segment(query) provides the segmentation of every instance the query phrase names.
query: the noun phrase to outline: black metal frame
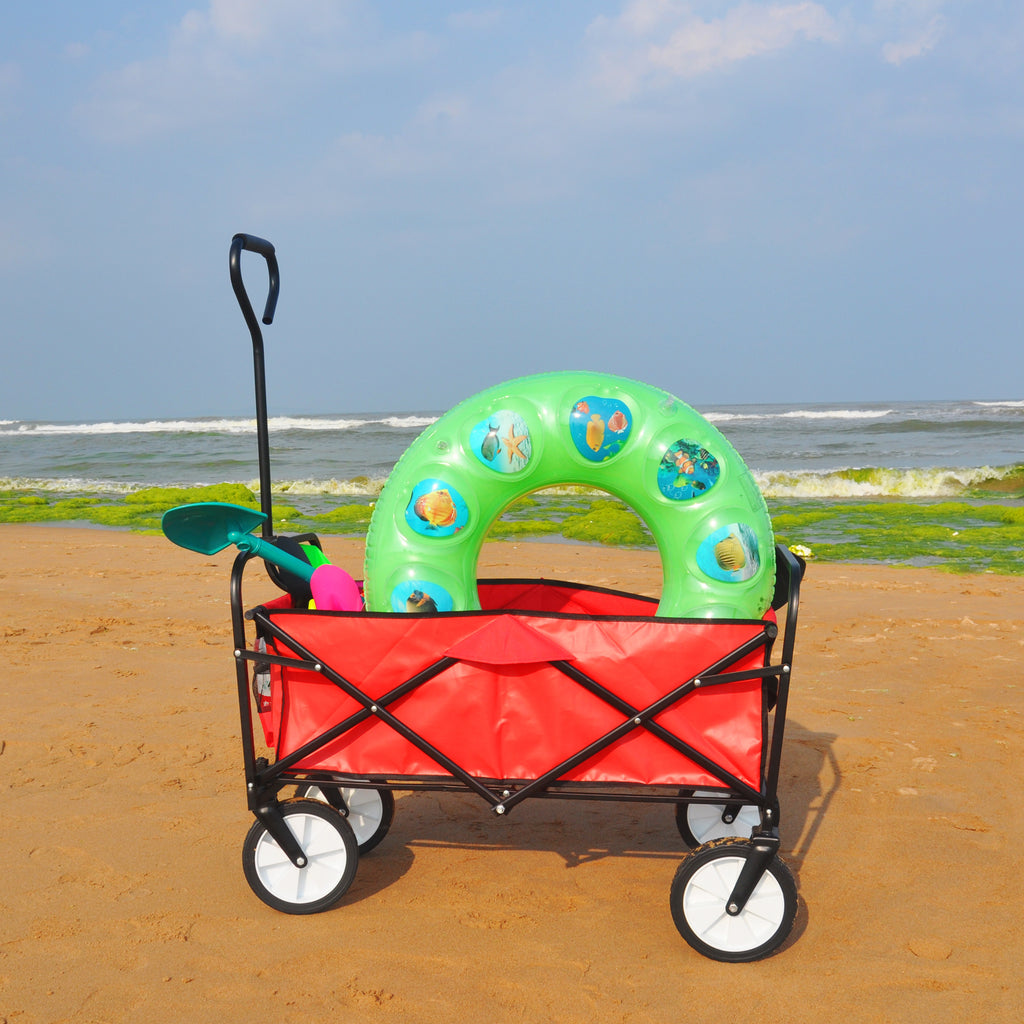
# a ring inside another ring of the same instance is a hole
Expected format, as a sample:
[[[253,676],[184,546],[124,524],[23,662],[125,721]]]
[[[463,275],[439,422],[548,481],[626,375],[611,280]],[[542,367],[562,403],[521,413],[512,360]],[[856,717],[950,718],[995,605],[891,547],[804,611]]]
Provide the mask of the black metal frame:
[[[715,663],[702,669],[644,708],[635,707],[567,661],[556,660],[549,663],[570,680],[607,703],[623,716],[621,723],[534,779],[483,779],[469,773],[458,761],[423,738],[387,708],[458,662],[452,657],[441,657],[380,697],[371,697],[323,657],[294,638],[263,605],[245,613],[242,597],[242,577],[251,555],[243,551],[236,557],[231,576],[231,603],[236,673],[248,806],[261,821],[276,816],[276,797],[282,788],[306,783],[397,790],[472,791],[482,798],[496,815],[506,814],[528,797],[682,803],[705,803],[758,806],[762,819],[758,834],[767,839],[777,836],[780,814],[777,792],[799,603],[802,564],[787,548],[777,547],[778,598],[786,605],[780,660],[763,666],[730,671],[730,667],[761,647],[770,653],[779,632],[776,624],[766,621],[760,633]],[[757,791],[653,719],[696,690],[751,679],[763,680],[765,703],[774,699],[774,722],[766,735],[761,788]],[[315,672],[359,704],[360,709],[274,763],[256,756],[249,668],[250,661]],[[565,775],[630,732],[643,728],[716,778],[722,784],[713,794],[699,796],[668,787],[566,782]],[[360,776],[294,767],[372,716],[392,728],[448,772],[450,776]],[[256,652],[247,638],[246,621],[252,621],[258,634],[295,653],[291,656]]]
[[[786,608],[780,660],[763,667],[729,671],[733,664],[762,647],[768,662],[779,628],[766,620],[762,632],[722,659],[691,676],[646,708],[636,708],[567,661],[549,662],[565,676],[621,713],[621,723],[533,780],[478,779],[402,722],[387,707],[457,662],[445,656],[379,698],[372,698],[315,652],[307,649],[278,624],[262,605],[246,613],[242,597],[242,578],[251,553],[240,551],[231,571],[230,604],[248,807],[297,867],[306,864],[303,852],[286,825],[277,796],[284,787],[305,784],[400,790],[473,791],[501,816],[529,797],[649,802],[725,804],[728,815],[744,804],[758,806],[761,821],[752,834],[753,848],[730,899],[730,914],[739,912],[777,851],[780,816],[778,786],[804,563],[783,546],[776,546],[776,584],[773,608]],[[763,680],[765,709],[774,698],[774,720],[763,738],[761,789],[756,790],[653,720],[695,690],[753,678]],[[316,672],[355,700],[362,708],[274,764],[256,754],[248,662],[262,662]],[[563,776],[633,730],[643,728],[715,777],[722,785],[704,796],[667,787],[569,782]],[[447,777],[425,776],[363,777],[293,767],[371,716],[384,722],[451,774]],[[253,235],[237,234],[230,248],[230,280],[252,337],[254,366],[259,471],[264,538],[273,539],[270,459],[262,333],[241,280],[241,251],[253,251],[267,259],[270,286],[262,323],[272,323],[280,284],[274,245]],[[293,657],[255,652],[247,638],[246,620],[253,620],[258,634],[273,639],[294,653]],[[266,567],[279,586],[271,564]]]

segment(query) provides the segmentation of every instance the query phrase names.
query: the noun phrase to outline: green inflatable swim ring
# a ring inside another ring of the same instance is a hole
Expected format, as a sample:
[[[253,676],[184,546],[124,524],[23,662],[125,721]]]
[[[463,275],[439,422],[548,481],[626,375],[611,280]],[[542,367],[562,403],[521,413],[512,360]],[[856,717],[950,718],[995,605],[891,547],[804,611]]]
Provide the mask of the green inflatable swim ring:
[[[677,617],[760,618],[771,603],[775,580],[774,539],[765,502],[747,467],[725,437],[695,410],[663,390],[618,376],[584,372],[562,372],[519,378],[476,394],[447,412],[412,443],[393,470],[377,502],[368,531],[364,568],[366,608],[378,612],[440,612],[479,609],[475,571],[481,547],[492,523],[515,500],[539,489],[561,485],[580,485],[606,491],[627,503],[647,523],[663,561],[663,587],[657,615]]]

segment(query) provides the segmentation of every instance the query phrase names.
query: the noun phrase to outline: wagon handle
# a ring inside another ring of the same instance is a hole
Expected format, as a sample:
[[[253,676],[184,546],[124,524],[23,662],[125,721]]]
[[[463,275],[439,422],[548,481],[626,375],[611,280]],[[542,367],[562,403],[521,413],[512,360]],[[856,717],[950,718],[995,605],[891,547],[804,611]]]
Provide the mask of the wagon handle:
[[[230,269],[231,281],[235,294],[251,332],[260,335],[260,330],[242,280],[241,272],[240,255],[243,250],[257,253],[267,260],[269,275],[269,291],[262,320],[263,324],[268,325],[272,324],[279,292],[279,271],[274,246],[268,241],[253,235],[238,233],[233,237],[230,252]]]
[[[266,517],[262,526],[262,537],[269,539],[273,537],[271,485],[265,366],[262,332],[245,288],[241,272],[241,254],[243,250],[257,253],[266,259],[269,276],[269,289],[262,320],[265,325],[272,324],[278,296],[280,280],[277,260],[274,247],[269,241],[253,235],[238,233],[232,239],[229,258],[231,284],[251,335],[253,352],[261,510]]]

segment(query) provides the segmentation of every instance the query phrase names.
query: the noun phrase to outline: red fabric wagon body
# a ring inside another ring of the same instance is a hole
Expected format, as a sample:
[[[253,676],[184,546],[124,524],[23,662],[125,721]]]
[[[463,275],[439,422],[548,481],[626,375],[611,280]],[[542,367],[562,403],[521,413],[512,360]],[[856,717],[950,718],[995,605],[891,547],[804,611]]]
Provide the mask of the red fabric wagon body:
[[[622,593],[541,581],[480,581],[482,611],[427,616],[314,612],[289,608],[283,599],[254,612],[267,653],[282,658],[271,666],[271,700],[261,715],[266,740],[288,772],[325,772],[353,778],[441,780],[465,776],[511,786],[542,778],[562,766],[547,782],[742,788],[760,793],[764,765],[766,720],[775,690],[762,676],[777,628],[771,611],[765,620],[686,620],[654,617],[655,601]]]

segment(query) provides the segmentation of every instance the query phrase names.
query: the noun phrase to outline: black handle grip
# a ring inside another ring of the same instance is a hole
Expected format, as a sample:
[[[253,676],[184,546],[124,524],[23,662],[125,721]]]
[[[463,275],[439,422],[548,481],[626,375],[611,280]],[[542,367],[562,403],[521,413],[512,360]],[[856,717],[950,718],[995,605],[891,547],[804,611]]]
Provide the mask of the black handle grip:
[[[263,256],[267,262],[269,275],[269,290],[262,321],[266,325],[272,324],[279,292],[280,281],[277,260],[273,244],[264,239],[251,235],[240,233],[234,236],[231,243],[229,259],[231,283],[236,297],[251,332],[256,326],[256,319],[242,279],[241,268],[241,251],[251,251]]]
[[[240,233],[233,236],[229,254],[230,277],[233,290],[250,332],[253,351],[261,508],[265,516],[262,527],[263,538],[270,540],[273,536],[269,440],[266,394],[266,378],[262,332],[245,289],[241,272],[241,251],[251,251],[263,256],[267,263],[269,275],[269,291],[262,321],[266,326],[272,323],[279,291],[279,272],[274,247],[269,241],[256,236]]]

